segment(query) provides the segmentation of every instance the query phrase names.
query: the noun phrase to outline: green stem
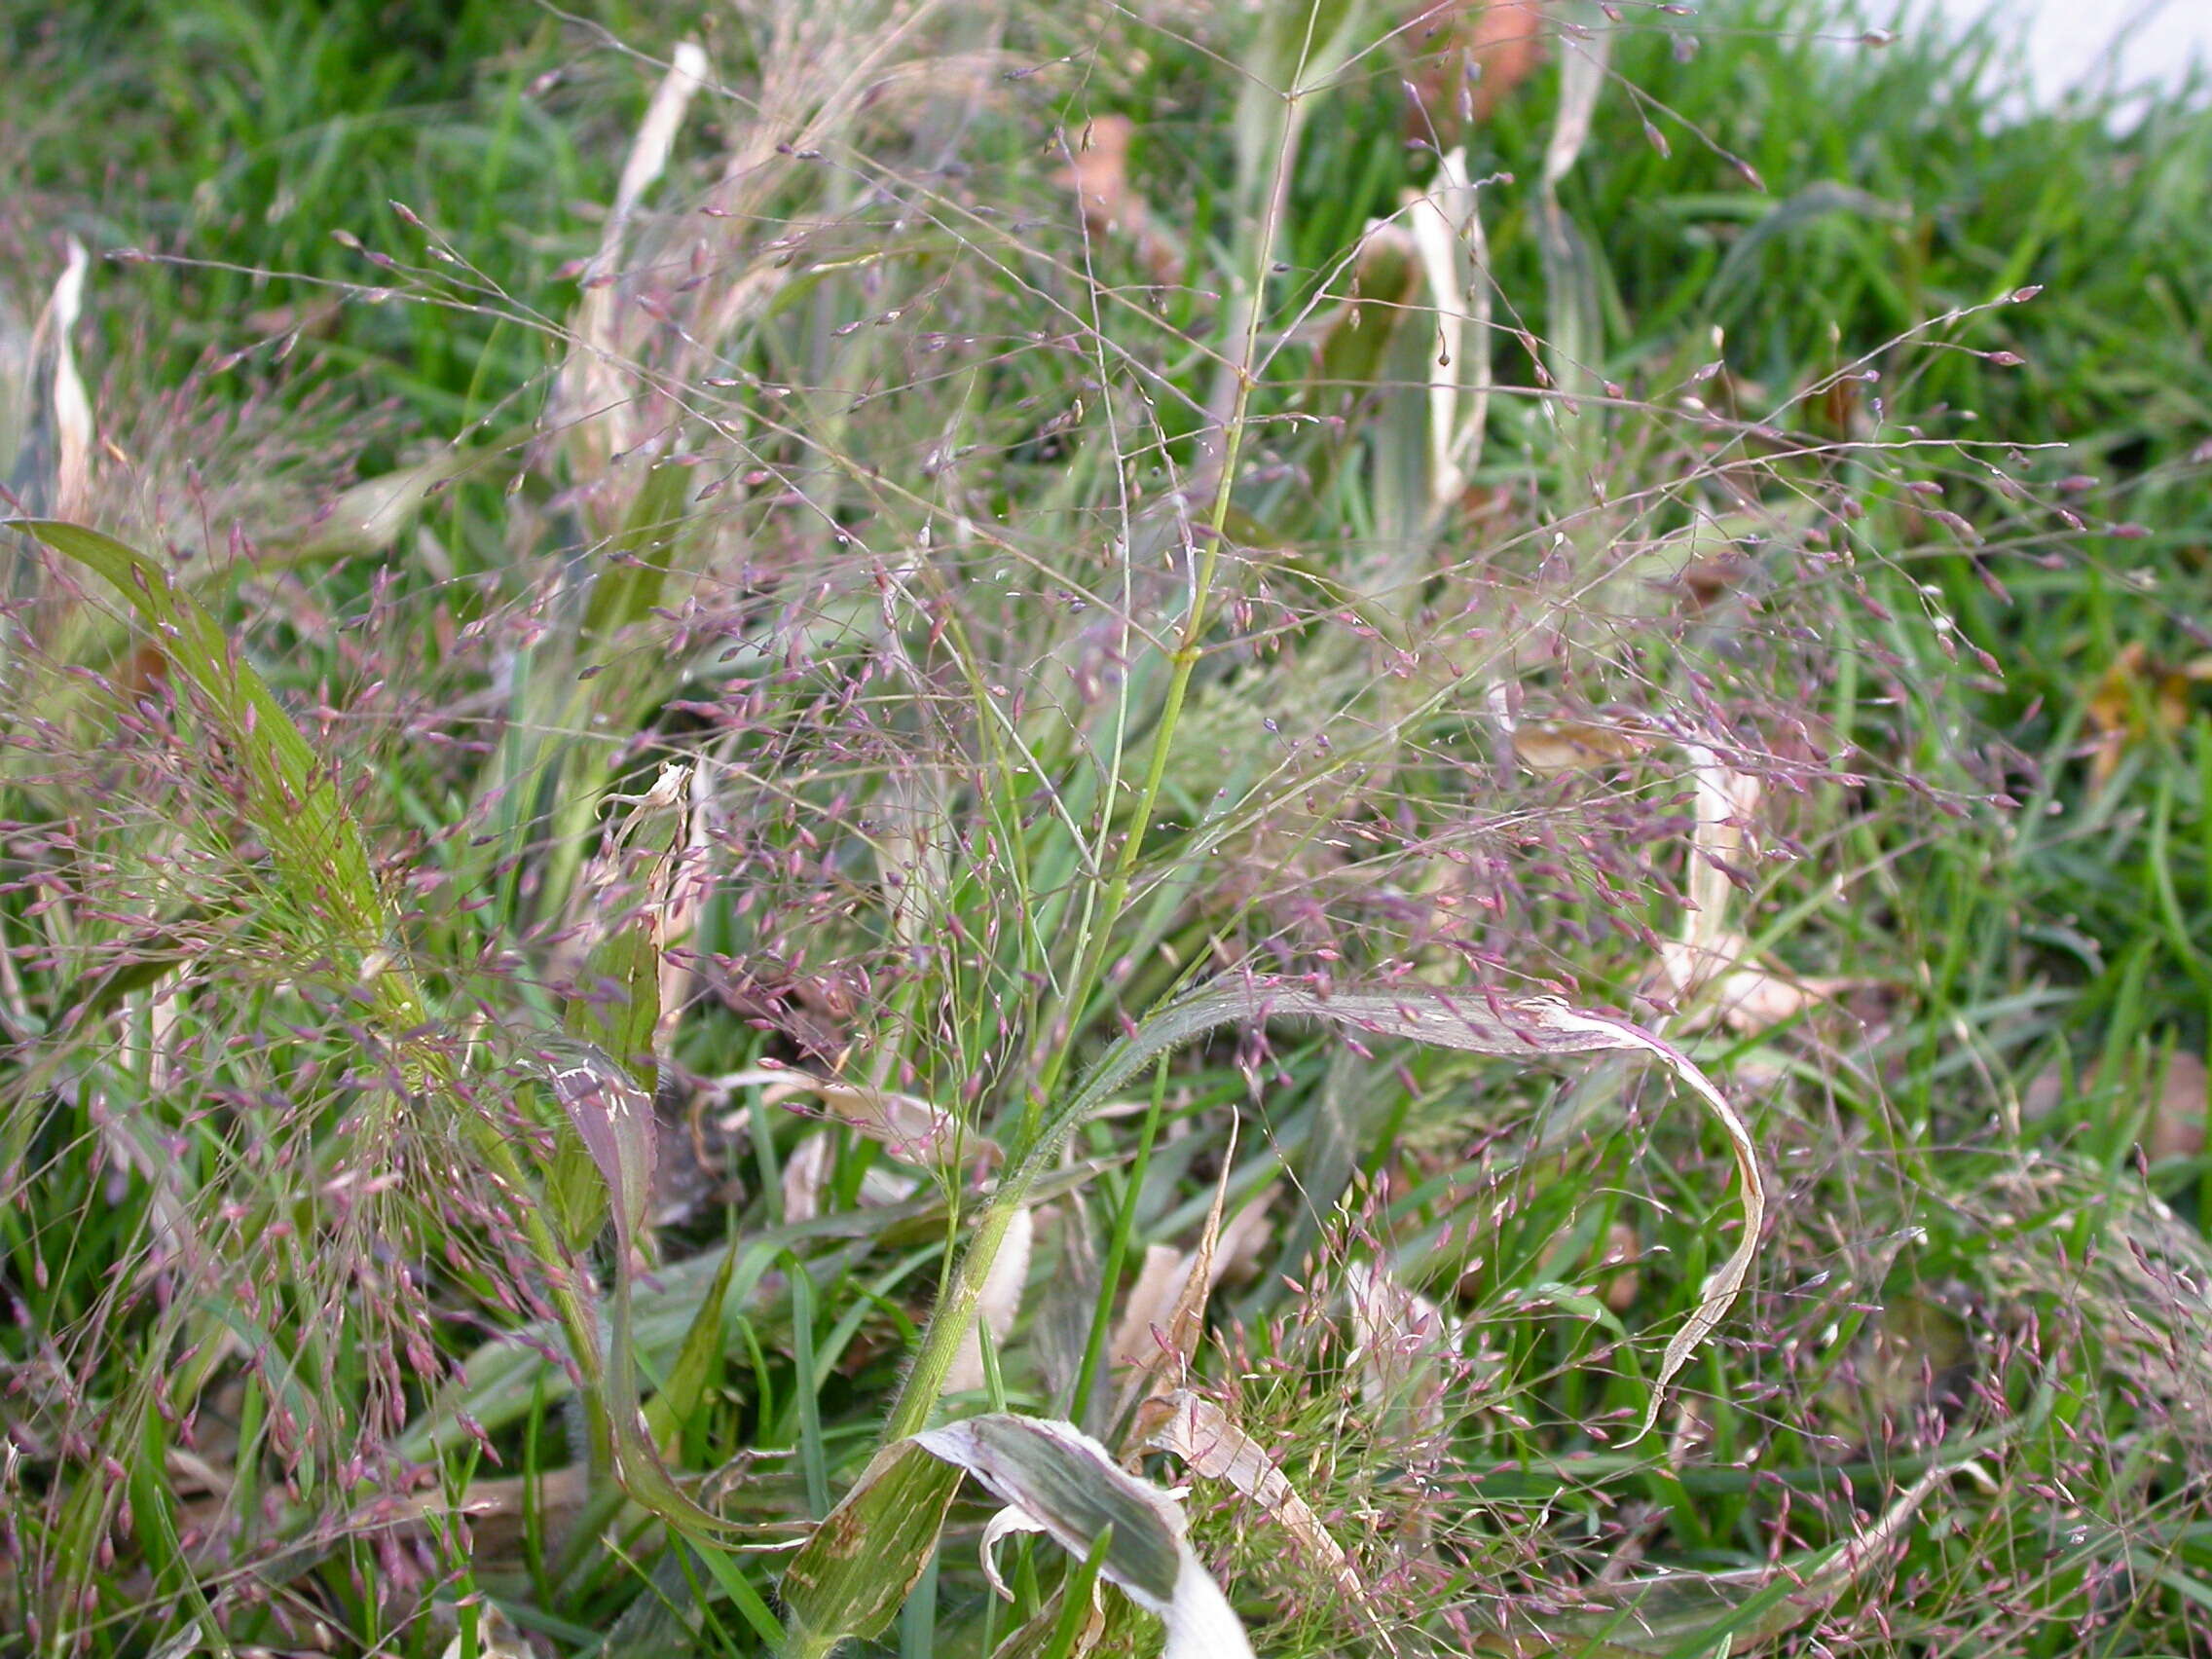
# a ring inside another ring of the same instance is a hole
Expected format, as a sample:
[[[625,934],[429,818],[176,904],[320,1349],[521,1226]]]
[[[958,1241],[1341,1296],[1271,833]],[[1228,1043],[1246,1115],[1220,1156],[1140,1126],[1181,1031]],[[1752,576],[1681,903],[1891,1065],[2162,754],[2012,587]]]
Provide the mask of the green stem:
[[[1085,946],[1059,1014],[1069,1026],[1039,1076],[1027,1147],[1006,1170],[932,1320],[882,1436],[886,1446],[924,1429],[948,1373],[973,1324],[983,1284],[1013,1221],[1037,1180],[1047,1172],[1066,1130],[1044,1132],[1037,1117],[1065,1075],[1081,1032],[1080,1014],[1096,991],[1162,791],[1175,733],[1199,656],[1255,382],[1251,371],[1257,352],[1265,288],[1280,226],[1281,182],[1291,161],[1287,142],[1277,156],[1277,175],[1263,221],[1243,339],[1235,368],[1236,389],[1224,430],[1220,468],[1192,589],[1192,599],[1172,659],[1173,666],[1144,780],[1126,835],[1108,878],[1098,928]]]

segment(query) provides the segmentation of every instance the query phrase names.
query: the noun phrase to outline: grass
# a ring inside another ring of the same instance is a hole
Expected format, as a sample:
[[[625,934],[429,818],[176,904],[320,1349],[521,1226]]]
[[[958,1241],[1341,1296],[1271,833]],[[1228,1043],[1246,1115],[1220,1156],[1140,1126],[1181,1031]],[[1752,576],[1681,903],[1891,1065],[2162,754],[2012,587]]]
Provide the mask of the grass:
[[[1987,38],[1811,36],[1788,7],[1555,9],[1544,66],[1465,74],[1466,24],[1341,0],[1273,12],[757,5],[702,16],[365,4],[2,13],[26,94],[0,117],[0,393],[8,533],[0,1158],[0,1650],[33,1653],[2195,1653],[2212,1633],[2202,1113],[2212,732],[2198,688],[2207,498],[2203,97],[2009,114],[2012,70]],[[75,346],[98,426],[84,443],[34,326],[73,236],[99,254]],[[1001,1501],[1048,1530],[991,1538],[995,1595],[976,1553]]]

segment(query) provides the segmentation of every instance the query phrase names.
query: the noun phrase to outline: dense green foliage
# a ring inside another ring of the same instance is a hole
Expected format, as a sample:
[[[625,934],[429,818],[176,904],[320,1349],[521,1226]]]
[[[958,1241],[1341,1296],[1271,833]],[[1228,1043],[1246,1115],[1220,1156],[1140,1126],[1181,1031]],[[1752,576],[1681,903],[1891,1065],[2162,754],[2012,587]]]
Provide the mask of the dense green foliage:
[[[2203,1124],[2212,919],[2211,492],[2212,119],[2199,92],[2029,112],[1990,38],[1866,41],[1771,0],[1710,9],[1555,5],[1541,65],[1472,61],[1460,10],[737,2],[712,8],[274,3],[0,9],[14,90],[0,128],[0,474],[12,497],[0,641],[0,1652],[820,1653],[847,1634],[907,1656],[1154,1651],[1181,1572],[1211,1569],[1261,1653],[2190,1653],[2212,1640],[2212,1275]],[[983,1509],[960,1473],[1091,1519],[995,1546],[1011,1605],[976,1567]],[[96,436],[72,425],[46,309],[74,240],[93,252],[74,343]],[[1025,1419],[1065,1419],[1190,1496],[1180,1525]],[[710,69],[657,147],[640,133],[681,39]],[[1172,1434],[1201,1409],[1250,1438],[1240,1480]]]

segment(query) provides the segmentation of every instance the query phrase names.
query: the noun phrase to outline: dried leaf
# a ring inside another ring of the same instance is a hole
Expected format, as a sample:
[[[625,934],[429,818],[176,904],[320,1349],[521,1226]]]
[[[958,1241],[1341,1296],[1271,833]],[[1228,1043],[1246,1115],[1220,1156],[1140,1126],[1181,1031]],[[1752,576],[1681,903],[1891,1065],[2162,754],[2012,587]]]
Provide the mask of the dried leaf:
[[[826,1190],[834,1161],[835,1144],[832,1135],[822,1131],[805,1137],[782,1165],[781,1188],[784,1220],[789,1225],[813,1220],[823,1212],[822,1196]]]
[[[1604,354],[1603,314],[1595,258],[1586,238],[1560,202],[1559,185],[1572,168],[1588,138],[1598,99],[1607,77],[1614,31],[1598,25],[1597,7],[1582,0],[1554,0],[1564,18],[1586,25],[1564,43],[1559,103],[1540,173],[1536,219],[1549,322],[1545,365],[1553,384],[1570,395],[1597,392],[1602,387],[1592,367]]]
[[[1361,1396],[1369,1405],[1397,1415],[1416,1437],[1437,1434],[1444,1429],[1443,1375],[1437,1363],[1448,1331],[1444,1314],[1434,1303],[1399,1285],[1384,1270],[1359,1261],[1346,1267],[1345,1292],[1354,1333],[1354,1360],[1359,1372]]]
[[[649,1091],[657,1083],[656,1042],[663,1025],[660,991],[677,858],[685,839],[692,767],[684,762],[664,763],[651,786],[641,796],[608,796],[608,803],[628,804],[633,810],[607,828],[602,846],[576,886],[577,940],[585,946],[583,983],[563,1011],[568,1034],[615,1057]]]
[[[1700,999],[1682,1023],[1685,1031],[1705,1030],[1717,1020],[1741,1034],[1755,1034],[1797,1017],[1808,1009],[1856,987],[1862,981],[1830,977],[1794,977],[1765,970],[1753,956],[1749,939],[1730,928],[1728,918],[1762,792],[1758,779],[1726,766],[1713,752],[1699,745],[1684,745],[1693,766],[1697,816],[1687,875],[1687,903],[1679,939],[1662,942],[1659,982],[1675,1000]]]
[[[1018,1210],[984,1280],[977,1304],[977,1318],[946,1377],[945,1389],[950,1393],[980,1388],[986,1380],[979,1333],[987,1328],[995,1346],[1004,1344],[1019,1311],[1032,1256],[1035,1224],[1030,1209]]]
[[[1646,749],[1646,739],[1623,726],[1562,718],[1515,723],[1511,736],[1516,758],[1537,775],[1549,777],[1575,770],[1611,767],[1634,759]]]
[[[2152,1105],[2145,1149],[2154,1161],[2199,1158],[2205,1151],[2208,1081],[2206,1063],[2196,1054],[2185,1050],[2174,1052],[2160,1078],[2157,1094]]]
[[[90,259],[82,243],[73,236],[67,240],[67,261],[50,300],[44,326],[51,328],[54,356],[51,402],[56,445],[54,510],[57,517],[73,519],[89,516],[92,506],[91,459],[95,438],[92,405],[74,356],[73,333],[81,312]]]
[[[2212,677],[2212,661],[2199,657],[2177,669],[2156,663],[2140,640],[2125,644],[2085,702],[2084,712],[2094,734],[2087,745],[2092,787],[2101,788],[2113,777],[2128,748],[2156,737],[2172,735],[2186,728],[2192,717],[2191,687]]]
[[[1110,1340],[1108,1351],[1114,1364],[1137,1367],[1142,1374],[1168,1365],[1176,1355],[1187,1363],[1195,1339],[1208,1295],[1236,1265],[1252,1258],[1269,1227],[1268,1203],[1273,1190],[1270,1188],[1224,1225],[1210,1250],[1203,1244],[1185,1253],[1163,1245],[1148,1245],[1138,1275],[1125,1299],[1124,1312]]]
[[[1724,933],[1702,946],[1673,940],[1662,943],[1662,979],[1677,999],[1700,998],[1683,1021],[1683,1031],[1704,1031],[1717,1021],[1740,1034],[1754,1035],[1799,1016],[1803,1013],[1863,982],[1832,977],[1790,977],[1751,965],[1750,940],[1739,934]]]
[[[1002,1151],[993,1140],[969,1130],[955,1114],[921,1097],[816,1077],[800,1071],[765,1067],[731,1073],[718,1080],[721,1088],[759,1086],[767,1102],[778,1104],[811,1094],[838,1121],[882,1145],[895,1159],[917,1165],[945,1167],[969,1158],[999,1159]]]
[[[663,171],[689,102],[706,79],[709,64],[699,45],[686,40],[678,46],[631,146],[599,246],[583,273],[583,297],[569,326],[570,351],[559,373],[548,426],[562,433],[573,476],[580,484],[597,484],[605,478],[614,457],[636,450],[640,436],[625,372],[624,313],[616,278],[631,220],[645,193]]]
[[[532,1659],[532,1649],[526,1640],[498,1605],[487,1599],[480,1599],[473,1604],[477,1615],[476,1641],[472,1649],[476,1659]],[[441,1659],[466,1659],[471,1648],[458,1633],[442,1653]]]
[[[1666,1345],[1639,1437],[1653,1425],[1666,1386],[1730,1309],[1749,1276],[1765,1215],[1765,1184],[1750,1132],[1727,1099],[1686,1054],[1623,1018],[1575,1010],[1559,998],[1451,992],[1428,986],[1339,989],[1326,994],[1294,981],[1254,979],[1212,985],[1168,1006],[1144,1022],[1141,1046],[1155,1051],[1231,1019],[1304,1016],[1448,1048],[1508,1057],[1639,1051],[1660,1060],[1704,1102],[1730,1141],[1737,1167],[1744,1214],[1740,1240],[1708,1281],[1699,1306]],[[1119,1065],[1103,1065],[1090,1088],[1108,1088],[1120,1081]]]
[[[1455,148],[1440,155],[1436,181],[1428,193],[1409,205],[1409,220],[1427,280],[1437,339],[1429,374],[1429,513],[1433,518],[1447,511],[1464,493],[1468,475],[1478,462],[1488,418],[1491,372],[1491,286],[1478,194],[1468,176],[1463,149]],[[1463,420],[1458,408],[1462,389],[1469,393],[1469,408]]]
[[[983,1573],[993,1591],[1009,1603],[1015,1600],[1014,1591],[1005,1583],[996,1567],[995,1547],[1005,1537],[1014,1533],[1044,1534],[1048,1532],[1046,1526],[1017,1505],[1010,1504],[997,1512],[986,1525],[979,1547]]]
[[[981,1136],[968,1133],[954,1113],[918,1096],[823,1080],[805,1085],[840,1122],[883,1145],[886,1151],[903,1162],[941,1166],[977,1154],[998,1155],[996,1144]]]
[[[1202,1477],[1225,1481],[1276,1521],[1326,1568],[1340,1589],[1356,1604],[1374,1610],[1368,1590],[1352,1562],[1267,1453],[1211,1401],[1186,1388],[1146,1400],[1138,1411],[1133,1429],[1145,1448],[1170,1453]],[[1376,1633],[1387,1651],[1398,1651],[1387,1631],[1379,1624]]]
[[[1075,148],[1072,166],[1058,176],[1060,183],[1076,192],[1087,229],[1095,237],[1126,237],[1135,244],[1141,263],[1155,279],[1165,284],[1179,279],[1184,255],[1172,233],[1163,228],[1129,180],[1128,152],[1135,126],[1125,114],[1103,114],[1088,120]]]

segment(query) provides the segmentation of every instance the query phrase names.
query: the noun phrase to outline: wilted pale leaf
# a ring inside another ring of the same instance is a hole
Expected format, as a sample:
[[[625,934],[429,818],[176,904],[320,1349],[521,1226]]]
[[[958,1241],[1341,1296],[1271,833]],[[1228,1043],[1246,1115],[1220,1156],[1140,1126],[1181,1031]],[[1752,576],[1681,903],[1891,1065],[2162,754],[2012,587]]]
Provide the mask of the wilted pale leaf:
[[[1025,1207],[1017,1212],[984,1280],[977,1308],[977,1319],[947,1376],[945,1390],[955,1392],[982,1387],[986,1379],[979,1333],[987,1330],[995,1346],[1004,1344],[1017,1316],[1026,1285],[1034,1239],[1034,1223],[1031,1211]]]
[[[1426,984],[1322,991],[1309,983],[1250,977],[1206,984],[1156,1010],[1109,1048],[1079,1088],[1056,1104],[985,1208],[925,1336],[890,1419],[896,1432],[908,1435],[925,1423],[958,1349],[966,1341],[984,1278],[1015,1211],[1056,1163],[1069,1137],[1146,1065],[1161,1054],[1224,1024],[1282,1016],[1311,1017],[1358,1030],[1516,1059],[1620,1051],[1641,1051],[1659,1059],[1703,1099],[1729,1138],[1740,1175],[1743,1235],[1707,1283],[1700,1305],[1666,1345],[1641,1434],[1655,1420],[1665,1386],[1730,1309],[1747,1279],[1764,1219],[1764,1183],[1750,1133],[1725,1097],[1680,1051],[1624,1019],[1577,1011],[1559,998],[1484,992],[1451,993]]]
[[[1104,1447],[1068,1423],[997,1413],[957,1422],[914,1436],[914,1443],[972,1475],[1080,1560],[1087,1556],[1110,1526],[1113,1533],[1100,1572],[1168,1627],[1162,1659],[1251,1659],[1250,1644],[1231,1608],[1185,1540],[1183,1513],[1166,1493],[1123,1470]]]
[[[997,1568],[995,1553],[997,1544],[1008,1536],[1015,1534],[1047,1534],[1049,1530],[1044,1524],[1015,1504],[1009,1504],[997,1512],[985,1526],[979,1548],[983,1574],[993,1591],[1006,1601],[1015,1601],[1015,1593],[1004,1580]]]
[[[1684,745],[1693,769],[1697,817],[1687,873],[1688,909],[1680,938],[1693,953],[1692,966],[1722,956],[1721,947],[1732,938],[1727,920],[1734,891],[1731,872],[1741,873],[1749,844],[1749,834],[1762,793],[1757,778],[1726,766],[1713,752],[1701,745]],[[1728,963],[1721,961],[1702,977],[1709,978]]]
[[[1662,978],[1677,999],[1698,998],[1682,1024],[1683,1031],[1700,1031],[1718,1021],[1740,1034],[1752,1035],[1784,1023],[1854,987],[1860,981],[1830,977],[1789,977],[1758,967],[1751,955],[1750,940],[1737,933],[1723,932],[1700,945],[1672,940],[1662,943]]]
[[[1362,1400],[1400,1415],[1415,1434],[1429,1435],[1443,1431],[1443,1376],[1438,1360],[1447,1340],[1445,1317],[1436,1304],[1397,1283],[1385,1271],[1363,1262],[1350,1263],[1345,1274],[1345,1295],[1350,1312]]]
[[[531,1659],[531,1646],[495,1604],[481,1598],[477,1603],[478,1626],[473,1653],[476,1659]],[[468,1659],[469,1647],[458,1633],[444,1650],[441,1659]]]
[[[81,242],[73,236],[68,239],[66,266],[52,294],[46,319],[55,359],[51,389],[51,405],[56,447],[54,503],[56,515],[67,519],[88,516],[92,506],[91,461],[94,433],[92,406],[74,355],[74,331],[81,312],[90,257]]]
[[[1170,1363],[1170,1355],[1191,1356],[1184,1344],[1193,1344],[1207,1299],[1231,1269],[1252,1257],[1269,1228],[1270,1188],[1221,1227],[1209,1249],[1205,1241],[1186,1253],[1165,1245],[1149,1245],[1106,1350],[1114,1363],[1148,1370]]]
[[[1644,738],[1622,726],[1562,718],[1523,722],[1513,727],[1512,742],[1516,757],[1531,771],[1547,777],[1573,770],[1602,768],[1620,764],[1636,758],[1647,747]]]
[[[784,1104],[806,1095],[818,1099],[831,1117],[878,1143],[903,1162],[942,1166],[967,1158],[996,1159],[1002,1155],[995,1141],[968,1129],[954,1113],[918,1096],[823,1078],[796,1070],[763,1067],[731,1073],[717,1080],[719,1088],[761,1087],[767,1103]]]
[[[680,42],[634,139],[597,249],[585,271],[583,296],[569,325],[570,350],[557,378],[549,426],[562,433],[573,479],[587,486],[603,481],[614,457],[632,452],[640,435],[632,410],[634,388],[621,366],[629,356],[622,327],[627,318],[615,279],[628,231],[642,197],[663,171],[689,102],[704,82],[710,65],[698,44]]]

